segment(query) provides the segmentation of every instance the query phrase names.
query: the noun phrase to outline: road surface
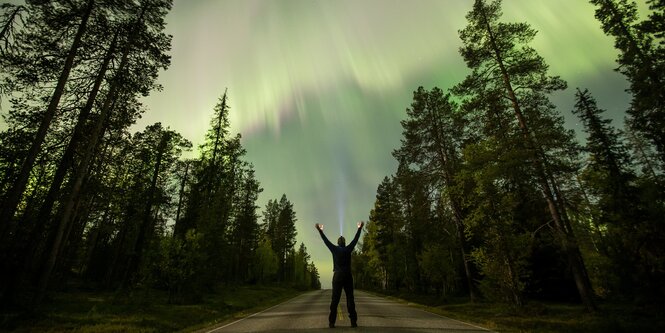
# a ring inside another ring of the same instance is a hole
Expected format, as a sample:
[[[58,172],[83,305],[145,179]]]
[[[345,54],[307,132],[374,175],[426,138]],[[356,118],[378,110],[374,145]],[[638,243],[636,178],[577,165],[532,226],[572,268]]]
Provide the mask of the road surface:
[[[242,332],[367,332],[391,333],[396,332],[444,332],[448,333],[457,332],[471,333],[480,332],[486,333],[491,331],[477,326],[427,312],[418,308],[395,302],[360,291],[356,291],[355,296],[358,315],[358,328],[351,328],[346,307],[346,300],[343,292],[335,330],[328,328],[328,318],[331,290],[320,290],[306,293],[278,305],[236,321],[215,326],[201,331],[209,333]]]

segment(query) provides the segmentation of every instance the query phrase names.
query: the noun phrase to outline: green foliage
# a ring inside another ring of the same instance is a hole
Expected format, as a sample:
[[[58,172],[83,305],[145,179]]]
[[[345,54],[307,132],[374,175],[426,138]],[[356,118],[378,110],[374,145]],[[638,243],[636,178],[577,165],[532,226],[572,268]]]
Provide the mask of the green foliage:
[[[278,259],[278,277],[282,282],[292,278],[291,262],[290,257],[294,251],[294,247],[296,242],[295,238],[297,233],[295,227],[296,217],[293,205],[287,198],[284,193],[279,201],[275,200],[269,200],[264,211],[264,230],[269,238],[274,252]]]
[[[377,189],[377,197],[374,208],[370,213],[370,219],[367,226],[374,224],[374,232],[370,233],[369,228],[367,234],[370,242],[374,247],[377,257],[375,261],[369,264],[379,266],[381,282],[382,287],[393,290],[399,289],[404,276],[402,256],[404,255],[405,242],[401,231],[404,222],[398,196],[397,189],[394,179],[389,179],[386,177]]]
[[[452,260],[451,250],[441,243],[438,243],[430,245],[423,250],[419,257],[419,264],[423,273],[424,277],[428,279],[432,286],[441,296],[445,298],[457,288],[456,283],[459,274],[456,269],[457,263]]]
[[[198,300],[201,296],[201,290],[196,289],[201,287],[197,283],[197,277],[207,258],[202,250],[202,235],[193,230],[189,230],[186,234],[184,239],[172,237],[166,237],[161,240],[160,259],[153,264],[157,275],[156,285],[162,285],[167,288],[169,297],[168,302],[177,304],[190,302]]]
[[[274,253],[270,239],[264,236],[260,242],[254,256],[255,263],[253,266],[253,276],[256,281],[263,283],[275,280],[278,268],[278,256]]]
[[[662,308],[656,307],[638,307],[624,302],[606,303],[600,305],[600,311],[593,313],[585,313],[583,306],[568,303],[530,302],[520,309],[501,303],[481,302],[471,303],[461,299],[453,299],[443,304],[437,296],[431,295],[400,293],[395,300],[418,306],[427,311],[451,318],[478,325],[497,332],[523,332],[544,333],[567,332],[592,333],[617,332],[661,332],[665,327],[665,321]]]
[[[622,140],[622,134],[611,126],[609,120],[602,119],[602,113],[589,91],[578,91],[576,97],[577,101],[574,113],[580,117],[589,136],[587,140],[586,149],[589,155],[588,162],[580,175],[580,180],[585,192],[591,220],[596,232],[592,234],[594,244],[598,244],[597,250],[602,257],[595,260],[598,264],[604,264],[606,273],[592,272],[598,274],[607,274],[608,278],[597,277],[602,283],[604,294],[609,290],[622,294],[644,295],[653,293],[650,281],[662,279],[659,272],[660,260],[652,260],[651,252],[660,252],[656,239],[665,239],[662,227],[662,214],[657,212],[662,209],[656,196],[651,196],[647,201],[643,201],[644,181],[638,181],[633,171],[628,149]],[[652,250],[646,251],[639,250],[646,247]],[[648,232],[649,236],[643,233]]]
[[[663,43],[663,26],[662,21],[664,6],[662,1],[649,1],[651,12],[648,20],[640,23],[636,5],[634,1],[622,0],[590,0],[596,7],[595,15],[601,24],[604,32],[615,39],[615,47],[620,51],[616,61],[620,66],[616,69],[625,75],[630,84],[629,90],[633,96],[631,107],[627,112],[629,116],[627,122],[632,129],[651,141],[659,154],[660,166],[665,168],[665,89],[663,73],[665,73],[665,47]]]
[[[268,238],[261,231],[257,202],[261,187],[251,164],[245,161],[241,137],[230,133],[228,94],[224,93],[217,104],[198,157],[185,161],[180,160],[184,151],[191,149],[191,142],[158,122],[133,135],[127,131],[143,111],[138,99],[156,88],[157,73],[168,66],[171,37],[163,33],[166,15],[173,2],[165,0],[130,2],[77,0],[64,3],[30,2],[24,7],[2,6],[1,24],[9,28],[0,37],[3,69],[1,94],[13,93],[5,120],[9,128],[0,133],[0,189],[3,201],[0,228],[1,269],[0,298],[10,307],[27,305],[26,297],[34,290],[33,281],[39,281],[37,303],[43,294],[76,279],[99,290],[110,288],[128,291],[138,287],[156,287],[168,290],[170,303],[188,303],[201,301],[201,296],[221,283],[270,283],[278,279],[303,289],[320,287],[319,276],[306,251],[295,251],[295,212],[291,203],[283,196],[275,225],[277,232]],[[61,88],[52,91],[52,81],[58,81]],[[11,9],[22,8],[13,19]],[[7,197],[17,205],[4,205]],[[43,111],[47,106],[52,114],[48,117]],[[73,41],[73,30],[80,38]]]
[[[501,234],[497,233],[487,237],[484,245],[473,250],[471,256],[482,272],[483,278],[480,284],[480,291],[490,300],[521,306],[523,305],[523,293],[529,276],[528,265],[528,258],[530,255],[530,251],[524,251],[529,248],[531,240],[529,234],[514,235],[507,233]]]
[[[109,292],[91,291],[72,291],[65,293],[54,293],[50,302],[45,305],[42,313],[34,314],[0,314],[0,330],[16,332],[62,332],[66,331],[87,332],[189,332],[199,330],[227,321],[235,320],[239,317],[260,311],[298,295],[300,291],[280,286],[261,285],[263,286],[239,286],[220,288],[207,293],[198,304],[168,304],[169,295],[165,291],[150,289],[139,289],[131,296]]]
[[[402,122],[403,132],[402,145],[393,154],[399,164],[395,175],[384,178],[379,186],[361,251],[355,254],[357,284],[391,293],[396,291],[429,292],[448,298],[465,291],[459,277],[472,277],[471,292],[478,285],[484,297],[519,308],[528,303],[529,299],[583,300],[589,310],[594,310],[594,297],[630,296],[641,300],[638,290],[663,290],[652,283],[661,275],[662,232],[663,201],[661,167],[653,163],[653,142],[644,142],[645,132],[629,131],[633,151],[640,161],[642,173],[635,173],[633,157],[621,134],[599,116],[601,112],[588,92],[578,92],[576,110],[590,135],[583,150],[590,156],[584,168],[573,132],[563,128],[563,118],[549,100],[548,94],[566,88],[565,82],[558,77],[549,75],[546,62],[529,44],[537,34],[527,23],[501,23],[501,2],[477,0],[467,16],[469,24],[459,32],[463,43],[460,53],[472,72],[452,90],[458,105],[440,89],[418,88]],[[605,8],[614,1],[599,1]],[[654,18],[662,7],[654,6]],[[655,295],[648,302],[663,298]]]

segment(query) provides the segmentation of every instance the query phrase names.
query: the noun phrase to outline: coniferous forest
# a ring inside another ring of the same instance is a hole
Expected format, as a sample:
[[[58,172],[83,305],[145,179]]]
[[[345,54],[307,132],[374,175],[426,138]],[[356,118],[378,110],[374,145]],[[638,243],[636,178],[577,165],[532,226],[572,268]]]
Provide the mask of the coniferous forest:
[[[403,119],[401,143],[392,153],[399,167],[378,184],[375,202],[352,262],[356,288],[395,294],[403,292],[436,295],[443,301],[461,297],[473,302],[498,302],[519,309],[534,301],[579,303],[592,313],[606,300],[651,306],[665,300],[665,0],[647,0],[649,15],[642,18],[631,0],[589,0],[595,7],[595,17],[617,49],[616,70],[627,80],[631,99],[623,128],[610,120],[587,87],[568,87],[565,78],[549,74],[547,61],[530,45],[538,32],[527,23],[504,21],[501,0],[475,0],[458,35],[462,42],[459,54],[469,70],[462,81],[447,89],[417,87]],[[164,31],[173,0],[85,0],[51,1],[27,0],[22,5],[2,4],[0,8],[0,97],[5,127],[0,133],[0,306],[7,311],[38,309],[54,293],[77,289],[131,294],[137,290],[154,289],[168,294],[168,304],[196,304],[218,286],[279,284],[300,290],[321,289],[319,274],[304,244],[296,242],[296,209],[286,195],[269,200],[265,207],[257,206],[262,187],[238,135],[232,133],[229,114],[233,88],[221,92],[200,146],[194,147],[188,138],[158,122],[132,134],[131,128],[146,110],[140,99],[159,89],[158,74],[170,66],[171,37]],[[567,88],[576,90],[573,110],[557,109],[550,96]],[[576,115],[585,133],[576,133],[564,126],[564,113]]]
[[[619,299],[640,304],[662,304],[665,297],[665,84],[664,1],[648,1],[650,15],[640,21],[635,2],[623,0],[592,0],[596,17],[606,34],[615,39],[617,70],[627,79],[632,100],[625,119],[626,128],[618,128],[603,113],[589,89],[576,87],[574,110],[560,110],[548,99],[551,93],[568,88],[564,78],[549,75],[547,62],[529,45],[537,32],[526,22],[503,22],[500,1],[477,0],[467,15],[467,26],[458,32],[463,44],[459,51],[470,72],[464,80],[448,90],[417,88],[402,124],[401,146],[392,152],[400,167],[380,183],[362,247],[354,260],[357,284],[364,288],[439,294],[442,298],[465,295],[473,301],[482,298],[520,307],[530,300],[577,301],[593,312],[598,300]],[[579,143],[574,132],[564,127],[563,113],[572,112],[584,127],[585,143]]]
[[[194,303],[218,284],[278,283],[302,289],[320,288],[318,274],[303,243],[296,247],[296,211],[286,195],[270,201],[261,213],[256,201],[262,189],[251,164],[242,159],[245,153],[238,136],[230,133],[228,96],[225,91],[211,112],[210,125],[195,158],[183,158],[183,153],[193,150],[190,140],[157,122],[134,134],[128,130],[145,111],[138,99],[158,88],[157,73],[169,67],[171,36],[164,34],[164,19],[173,4],[168,0],[124,1],[81,0],[77,1],[26,1],[25,5],[2,4],[0,46],[2,85],[1,97],[9,106],[4,118],[8,128],[0,133],[0,190],[3,198],[0,213],[0,303],[4,307],[28,308],[38,306],[50,292],[75,284],[94,290],[116,290],[124,293],[145,286],[167,291],[169,303]]]

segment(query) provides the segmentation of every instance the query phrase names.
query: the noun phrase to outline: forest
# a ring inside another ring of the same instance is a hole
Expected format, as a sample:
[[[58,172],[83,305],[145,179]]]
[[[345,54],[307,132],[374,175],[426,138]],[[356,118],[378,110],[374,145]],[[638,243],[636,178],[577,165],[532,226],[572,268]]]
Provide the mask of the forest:
[[[501,1],[477,0],[466,17],[467,25],[458,32],[463,45],[458,51],[470,71],[464,80],[447,90],[418,88],[403,120],[401,146],[392,152],[399,166],[394,174],[385,177],[378,187],[361,249],[357,251],[353,262],[358,287],[393,293],[405,292],[436,294],[443,299],[464,296],[473,301],[484,299],[519,308],[531,301],[579,302],[589,311],[595,311],[599,301],[612,300],[642,305],[662,304],[665,299],[665,89],[665,0],[650,0],[648,18],[640,20],[635,2],[624,0],[590,0],[604,32],[613,38],[618,53],[616,70],[625,76],[632,98],[629,109],[625,111],[625,128],[620,128],[604,115],[592,93],[584,87],[576,87],[574,110],[558,110],[550,100],[551,93],[568,88],[565,79],[549,75],[547,63],[530,44],[537,32],[525,22],[502,22]],[[578,134],[564,127],[563,113],[572,112],[583,126],[584,144],[577,139]]]
[[[593,313],[602,301],[616,301],[649,306],[665,302],[665,64],[665,0],[649,0],[647,17],[640,17],[636,4],[629,0],[588,0],[595,8],[595,17],[617,49],[616,70],[627,80],[631,99],[622,127],[611,121],[588,88],[576,87],[574,110],[560,110],[551,101],[552,94],[569,88],[564,78],[549,75],[547,61],[530,45],[538,32],[526,22],[503,22],[500,0],[475,0],[458,35],[462,42],[459,54],[469,70],[466,79],[447,89],[418,87],[405,113],[400,146],[391,152],[399,168],[379,183],[362,239],[353,257],[355,288],[392,294],[409,293],[435,295],[442,301],[459,297],[472,302],[489,301],[521,309],[533,301],[578,303]],[[299,290],[321,289],[319,274],[304,243],[297,244],[296,209],[286,194],[258,207],[261,185],[241,143],[241,135],[231,133],[229,91],[221,91],[202,144],[194,147],[189,139],[158,122],[132,134],[132,127],[146,110],[140,99],[159,89],[158,74],[169,68],[172,37],[165,33],[165,18],[173,6],[173,0],[78,0],[56,1],[26,0],[24,4],[0,4],[0,97],[4,127],[0,132],[0,310],[9,311],[38,310],[54,293],[80,289],[121,294],[148,289],[166,292],[168,304],[196,304],[219,286],[280,285]],[[585,133],[576,133],[564,126],[564,114],[571,112],[577,117]]]
[[[230,132],[228,94],[224,91],[211,113],[210,124],[202,144],[193,151],[192,142],[158,122],[132,134],[129,129],[146,110],[139,100],[158,88],[157,75],[170,66],[171,37],[165,33],[165,17],[173,5],[171,0],[118,1],[76,0],[70,1],[27,1],[22,5],[2,4],[0,20],[0,98],[7,107],[2,114],[7,127],[0,135],[0,303],[4,310],[37,309],[53,292],[82,289],[130,294],[135,290],[151,288],[168,293],[168,303],[181,304],[197,303],[218,285],[277,284],[300,290],[320,289],[319,276],[304,244],[296,245],[296,211],[286,195],[270,200],[264,209],[256,205],[262,186],[255,176],[252,163],[246,162],[240,136]]]

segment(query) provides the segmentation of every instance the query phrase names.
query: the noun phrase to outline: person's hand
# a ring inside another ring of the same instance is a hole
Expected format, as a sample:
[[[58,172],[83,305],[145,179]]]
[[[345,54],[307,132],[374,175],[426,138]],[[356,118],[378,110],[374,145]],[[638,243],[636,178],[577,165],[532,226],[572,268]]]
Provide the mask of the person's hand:
[[[359,221],[357,225],[358,229],[362,228],[364,226],[364,222],[363,221]]]
[[[315,226],[317,230],[323,231],[323,225],[318,223],[316,223]]]

